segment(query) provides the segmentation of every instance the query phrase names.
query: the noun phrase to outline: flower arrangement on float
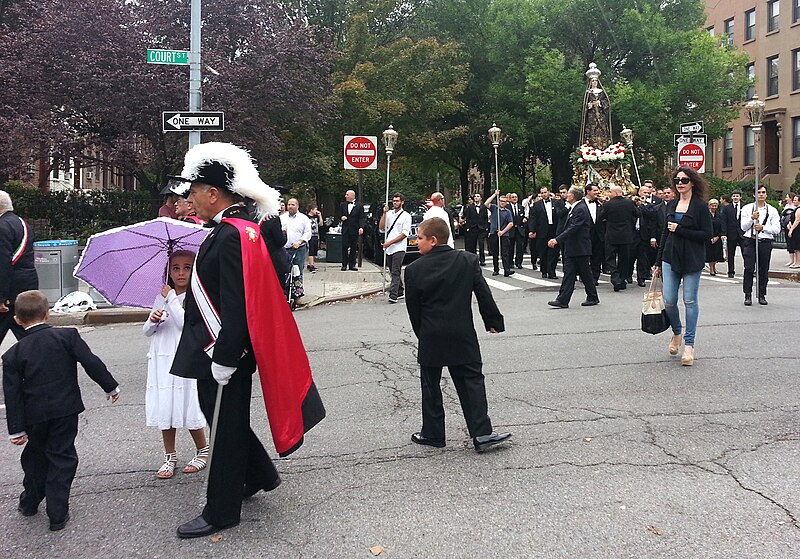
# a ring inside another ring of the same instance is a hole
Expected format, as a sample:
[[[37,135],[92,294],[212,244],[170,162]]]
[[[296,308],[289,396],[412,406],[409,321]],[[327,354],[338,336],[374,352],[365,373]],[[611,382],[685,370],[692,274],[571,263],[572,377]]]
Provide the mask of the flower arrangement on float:
[[[606,149],[599,149],[586,144],[581,145],[574,154],[573,159],[574,164],[584,165],[598,162],[602,163],[623,160],[627,154],[625,146],[621,143],[610,144]]]

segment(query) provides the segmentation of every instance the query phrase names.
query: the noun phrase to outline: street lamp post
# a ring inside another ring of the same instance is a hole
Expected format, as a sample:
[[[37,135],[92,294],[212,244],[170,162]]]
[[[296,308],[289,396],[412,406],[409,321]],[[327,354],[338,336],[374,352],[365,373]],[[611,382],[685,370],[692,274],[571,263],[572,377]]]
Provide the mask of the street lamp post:
[[[751,125],[750,126],[754,135],[754,162],[755,170],[754,177],[755,181],[754,188],[754,200],[753,211],[758,211],[758,194],[760,178],[759,157],[760,153],[760,136],[765,103],[759,99],[757,95],[753,95],[752,99],[745,105]],[[758,233],[755,229],[755,221],[751,229],[751,236],[754,240],[755,256],[755,262],[754,279],[756,286],[756,291],[758,294],[759,276]]]
[[[632,130],[628,128],[623,124],[623,128],[620,134],[622,139],[626,144],[631,154],[637,179],[637,187],[641,189],[641,181],[633,147],[633,139],[634,135]]]
[[[494,149],[495,165],[495,174],[496,190],[499,190],[499,175],[498,152],[498,148],[501,136],[501,129],[493,122],[492,126],[488,131],[491,143]],[[496,201],[498,210],[496,213],[497,217],[497,232],[501,231],[500,230],[499,196]],[[499,250],[499,239],[498,241],[498,252]]]
[[[385,148],[387,164],[386,173],[385,205],[388,206],[389,197],[390,175],[390,166],[392,154],[397,141],[398,134],[390,123],[388,128],[382,133],[383,140]],[[383,285],[382,290],[385,294],[386,288],[386,258],[385,247],[382,251],[383,257],[382,271],[383,281]],[[384,243],[387,241],[388,231],[386,227],[386,223],[384,223]]]

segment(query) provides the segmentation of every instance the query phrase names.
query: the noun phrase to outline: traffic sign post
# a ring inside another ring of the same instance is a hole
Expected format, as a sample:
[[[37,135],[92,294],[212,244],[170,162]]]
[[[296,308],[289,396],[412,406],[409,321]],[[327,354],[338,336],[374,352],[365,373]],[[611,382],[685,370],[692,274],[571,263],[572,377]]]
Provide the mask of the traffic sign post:
[[[189,52],[180,50],[147,49],[147,63],[155,64],[178,65],[189,65]]]
[[[377,169],[377,136],[344,136],[343,154],[344,158],[344,169],[353,170],[373,170]]]
[[[684,165],[690,167],[699,173],[705,173],[705,145],[697,143],[683,143],[678,146],[678,152],[677,161],[679,166]]]
[[[184,131],[224,131],[224,113],[205,111],[201,112],[179,111],[166,111],[162,113],[162,130],[165,132]]]

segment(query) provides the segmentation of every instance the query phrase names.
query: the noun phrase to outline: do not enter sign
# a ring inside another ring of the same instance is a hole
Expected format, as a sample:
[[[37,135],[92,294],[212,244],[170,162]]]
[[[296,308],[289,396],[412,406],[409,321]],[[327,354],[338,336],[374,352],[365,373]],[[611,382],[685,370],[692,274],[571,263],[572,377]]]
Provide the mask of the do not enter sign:
[[[697,143],[685,143],[678,146],[678,155],[677,159],[678,165],[686,165],[701,173],[705,173],[705,146]]]
[[[344,136],[344,169],[359,170],[365,169],[372,170],[377,169],[377,136]]]

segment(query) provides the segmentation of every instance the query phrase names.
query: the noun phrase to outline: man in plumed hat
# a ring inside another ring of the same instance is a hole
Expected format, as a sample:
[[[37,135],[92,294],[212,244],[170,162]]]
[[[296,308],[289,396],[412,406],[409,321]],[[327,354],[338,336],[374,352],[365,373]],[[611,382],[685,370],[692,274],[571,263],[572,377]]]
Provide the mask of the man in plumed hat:
[[[188,198],[200,218],[208,221],[214,227],[199,249],[185,303],[185,324],[171,371],[176,376],[197,379],[200,405],[212,429],[206,505],[200,515],[178,527],[177,533],[180,538],[202,537],[239,524],[242,500],[259,492],[276,489],[281,481],[275,466],[250,426],[250,404],[253,372],[258,368],[275,447],[281,456],[289,455],[302,444],[304,433],[323,418],[325,412],[312,378],[307,356],[257,224],[253,221],[243,202],[252,200],[259,214],[277,214],[279,193],[262,182],[248,152],[231,144],[212,142],[194,146],[186,154],[181,180],[188,184]]]

